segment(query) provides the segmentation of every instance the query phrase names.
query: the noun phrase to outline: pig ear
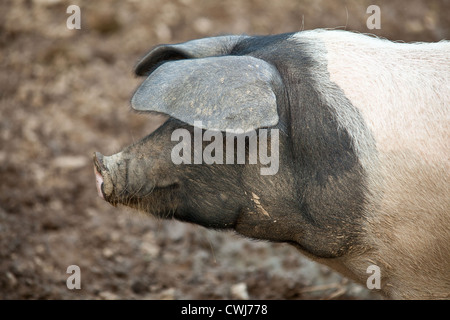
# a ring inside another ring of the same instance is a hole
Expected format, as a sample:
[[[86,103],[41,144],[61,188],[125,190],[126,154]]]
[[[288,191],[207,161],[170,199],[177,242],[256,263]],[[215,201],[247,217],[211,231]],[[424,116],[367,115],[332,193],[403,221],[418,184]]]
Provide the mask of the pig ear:
[[[162,63],[169,61],[184,59],[199,58],[224,55],[229,54],[235,45],[241,40],[248,36],[241,36],[231,35],[229,36],[221,36],[198,39],[179,44],[165,45],[157,46],[141,59],[135,67],[135,74],[139,76],[144,76],[149,74],[158,66]]]
[[[282,80],[276,68],[263,60],[248,56],[224,56],[199,59],[180,60],[164,63],[153,72],[149,76],[138,89],[131,100],[132,107],[138,111],[153,111],[163,113],[187,123],[201,128],[232,132],[247,132],[258,128],[274,126],[278,121],[276,92],[280,92],[282,88]]]

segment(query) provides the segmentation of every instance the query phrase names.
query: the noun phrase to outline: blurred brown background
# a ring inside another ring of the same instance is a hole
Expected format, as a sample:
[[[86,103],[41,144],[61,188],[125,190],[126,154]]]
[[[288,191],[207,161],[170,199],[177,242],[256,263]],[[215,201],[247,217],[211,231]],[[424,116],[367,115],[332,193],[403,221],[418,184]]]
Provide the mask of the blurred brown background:
[[[213,1],[209,0],[147,1],[111,1],[11,0],[0,2],[0,299],[226,299],[230,298],[277,299],[378,299],[377,294],[352,283],[329,269],[309,261],[288,245],[251,241],[230,233],[221,233],[182,223],[152,219],[124,208],[115,209],[97,197],[91,157],[94,150],[109,155],[147,134],[155,127],[157,120],[130,112],[129,100],[140,80],[133,76],[132,69],[138,59],[155,44],[177,42],[225,33],[270,34],[317,28],[338,28],[374,34],[393,40],[412,41],[436,41],[450,37],[450,1],[315,1],[278,0],[274,1]],[[66,9],[71,3],[81,7],[81,30],[68,30]],[[381,7],[381,30],[368,30],[366,9],[371,3]],[[74,264],[81,268],[81,290],[70,290],[66,287],[67,267]]]

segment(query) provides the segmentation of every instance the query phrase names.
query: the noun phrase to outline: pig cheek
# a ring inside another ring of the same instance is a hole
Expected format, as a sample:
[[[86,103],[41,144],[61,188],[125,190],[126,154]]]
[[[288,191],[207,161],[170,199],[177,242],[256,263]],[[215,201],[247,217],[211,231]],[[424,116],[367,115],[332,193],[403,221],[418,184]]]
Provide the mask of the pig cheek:
[[[128,179],[126,182],[128,187],[127,189],[135,196],[140,196],[145,195],[148,191],[149,187],[151,184],[151,179],[148,173],[149,170],[146,161],[139,159],[134,159],[130,161],[129,166],[127,178]]]

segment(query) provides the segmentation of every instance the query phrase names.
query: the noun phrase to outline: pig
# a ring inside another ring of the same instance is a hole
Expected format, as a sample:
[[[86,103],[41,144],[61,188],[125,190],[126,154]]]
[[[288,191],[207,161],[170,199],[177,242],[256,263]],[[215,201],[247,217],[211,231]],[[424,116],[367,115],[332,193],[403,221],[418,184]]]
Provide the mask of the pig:
[[[163,219],[175,219],[218,230],[233,230],[246,237],[291,244],[308,257],[331,268],[364,285],[369,284],[370,270],[378,270],[378,291],[391,299],[444,299],[450,297],[450,42],[424,43],[398,43],[349,31],[320,29],[299,32],[264,36],[226,35],[156,46],[135,66],[135,74],[146,78],[131,98],[131,107],[138,112],[168,115],[167,121],[146,137],[111,156],[93,154],[98,195],[114,206],[125,205]],[[276,170],[262,174],[272,164],[260,157],[251,163],[252,154],[260,155],[261,150],[272,157],[270,162],[277,163]],[[247,144],[239,151],[237,142],[241,138]],[[235,160],[241,154],[241,163]]]

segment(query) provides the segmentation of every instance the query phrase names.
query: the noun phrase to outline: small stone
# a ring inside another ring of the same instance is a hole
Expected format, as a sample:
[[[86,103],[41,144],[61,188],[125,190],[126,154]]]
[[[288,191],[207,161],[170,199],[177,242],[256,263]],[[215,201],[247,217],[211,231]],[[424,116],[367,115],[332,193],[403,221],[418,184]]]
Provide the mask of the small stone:
[[[15,287],[17,283],[17,280],[15,276],[10,272],[6,272],[6,277],[10,286],[11,287]]]
[[[117,300],[120,298],[117,295],[109,291],[102,291],[104,292],[100,292],[99,295],[100,299],[107,300]]]
[[[174,300],[175,298],[175,288],[169,288],[167,289],[162,291],[160,294],[159,298],[162,300]]]
[[[247,287],[246,283],[244,283],[242,282],[231,286],[231,295],[233,299],[246,300],[250,299],[249,298]]]
[[[104,248],[102,251],[102,253],[105,258],[109,258],[113,256],[114,254],[113,250],[110,248]]]

